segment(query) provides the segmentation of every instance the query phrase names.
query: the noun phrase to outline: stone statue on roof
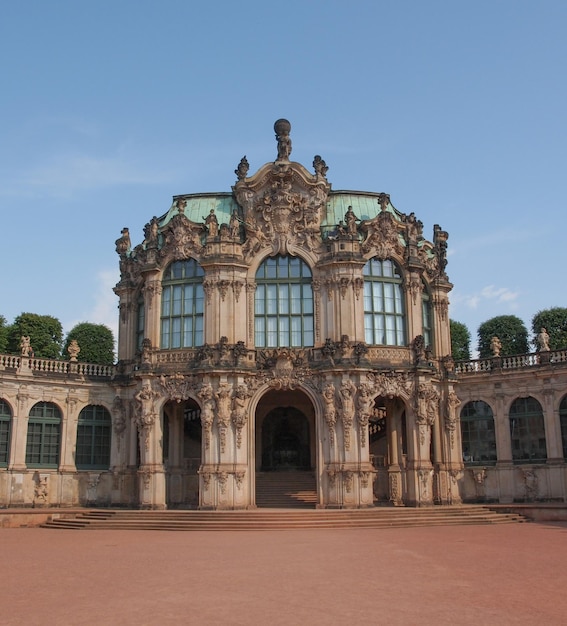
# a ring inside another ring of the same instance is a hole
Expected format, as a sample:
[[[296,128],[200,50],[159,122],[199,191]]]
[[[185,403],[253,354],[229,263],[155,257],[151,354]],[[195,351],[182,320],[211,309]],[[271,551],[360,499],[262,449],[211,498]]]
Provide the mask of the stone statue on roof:
[[[277,157],[277,161],[285,160],[289,160],[292,148],[291,140],[289,134],[291,129],[291,125],[289,121],[284,119],[280,119],[275,122],[274,127],[278,144],[277,148],[278,152]]]

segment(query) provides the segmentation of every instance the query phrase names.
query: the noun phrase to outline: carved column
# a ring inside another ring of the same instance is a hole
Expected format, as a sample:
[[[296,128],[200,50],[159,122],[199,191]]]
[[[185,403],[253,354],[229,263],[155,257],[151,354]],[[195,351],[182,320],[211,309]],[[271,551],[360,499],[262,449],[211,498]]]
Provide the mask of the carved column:
[[[387,419],[386,417],[388,444],[388,471],[389,493],[390,502],[395,506],[399,506],[403,504],[402,473],[402,469],[400,465],[401,445],[401,427],[402,427],[400,411],[392,400],[385,401]]]
[[[156,399],[160,394],[153,389],[151,379],[144,379],[142,383],[142,389],[136,394],[137,408],[136,420],[138,429],[141,462],[138,471],[138,480],[140,507],[144,509],[166,509],[165,473],[164,472],[161,441],[162,441],[162,423],[156,407]]]
[[[137,303],[133,302],[134,294],[134,289],[121,286],[117,286],[114,291],[119,297],[118,342],[117,351],[119,360],[131,360],[135,358],[136,349],[135,340],[137,320]]]
[[[12,417],[9,459],[8,469],[11,471],[19,471],[27,469],[25,459],[26,452],[29,406],[28,408],[29,396],[26,390],[21,388],[16,397],[16,402],[14,402],[14,413]]]
[[[145,274],[145,283],[142,290],[144,296],[145,312],[145,337],[150,339],[152,348],[157,348],[160,344],[160,332],[161,300],[162,289],[161,280],[161,273],[157,271],[152,271]]]

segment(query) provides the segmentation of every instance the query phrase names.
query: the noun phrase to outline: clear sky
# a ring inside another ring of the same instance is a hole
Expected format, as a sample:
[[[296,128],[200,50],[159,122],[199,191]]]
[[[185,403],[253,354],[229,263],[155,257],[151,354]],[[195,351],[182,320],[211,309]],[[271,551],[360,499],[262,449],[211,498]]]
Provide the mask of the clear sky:
[[[230,191],[239,159],[246,154],[252,172],[277,156],[272,123],[282,116],[292,121],[293,158],[310,168],[315,153],[325,158],[332,187],[389,193],[395,207],[422,220],[429,240],[436,222],[449,232],[450,316],[470,327],[474,345],[478,324],[496,315],[516,314],[530,327],[532,317],[539,309],[567,305],[565,267],[567,216],[565,200],[567,128],[567,2],[563,0],[359,0],[216,1],[158,0],[37,1],[4,3],[0,23],[0,55],[2,59],[0,178],[3,265],[0,312],[10,322],[23,311],[58,316],[67,332],[76,322],[89,321],[116,327],[118,301],[111,289],[119,278],[114,242],[128,225],[134,246],[142,241],[144,223],[168,210],[173,194]]]

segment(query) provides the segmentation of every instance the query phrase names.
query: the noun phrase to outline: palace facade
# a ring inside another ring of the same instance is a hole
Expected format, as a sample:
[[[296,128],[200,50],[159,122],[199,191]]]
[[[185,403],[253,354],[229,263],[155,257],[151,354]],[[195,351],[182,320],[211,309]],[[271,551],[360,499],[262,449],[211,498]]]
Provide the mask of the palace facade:
[[[250,174],[246,156],[239,162],[231,192],[176,195],[167,213],[146,223],[143,241],[133,247],[126,227],[115,244],[120,261],[118,360],[116,367],[79,363],[73,351],[68,362],[35,358],[24,341],[21,355],[0,355],[0,507],[87,506],[229,509],[254,508],[265,476],[279,476],[282,490],[288,475],[301,473],[311,481],[317,507],[424,506],[466,502],[565,501],[567,492],[567,350],[454,363],[450,355],[449,296],[452,286],[446,272],[448,234],[437,224],[427,240],[420,220],[393,207],[388,194],[332,190],[324,159],[315,155],[311,170],[291,160],[290,122],[276,121],[277,158]]]

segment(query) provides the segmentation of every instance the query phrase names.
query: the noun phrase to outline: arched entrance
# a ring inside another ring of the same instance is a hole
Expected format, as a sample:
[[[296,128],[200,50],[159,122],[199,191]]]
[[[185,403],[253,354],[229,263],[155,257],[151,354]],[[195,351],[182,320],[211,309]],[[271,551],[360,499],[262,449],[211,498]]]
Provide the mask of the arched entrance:
[[[258,507],[286,508],[299,506],[314,507],[317,501],[315,472],[316,464],[316,434],[314,409],[310,400],[302,391],[270,391],[260,400],[256,412],[256,503]]]
[[[199,479],[198,472],[201,462],[201,433],[200,408],[194,400],[190,399],[179,403],[171,401],[164,406],[163,415],[163,461],[166,474],[166,500],[168,508],[197,508],[199,501]]]
[[[368,435],[370,458],[376,472],[373,491],[376,504],[402,504],[407,490],[406,472],[407,446],[407,431],[405,405],[400,398],[386,398],[379,395],[375,400],[372,416],[369,421],[369,431]]]

